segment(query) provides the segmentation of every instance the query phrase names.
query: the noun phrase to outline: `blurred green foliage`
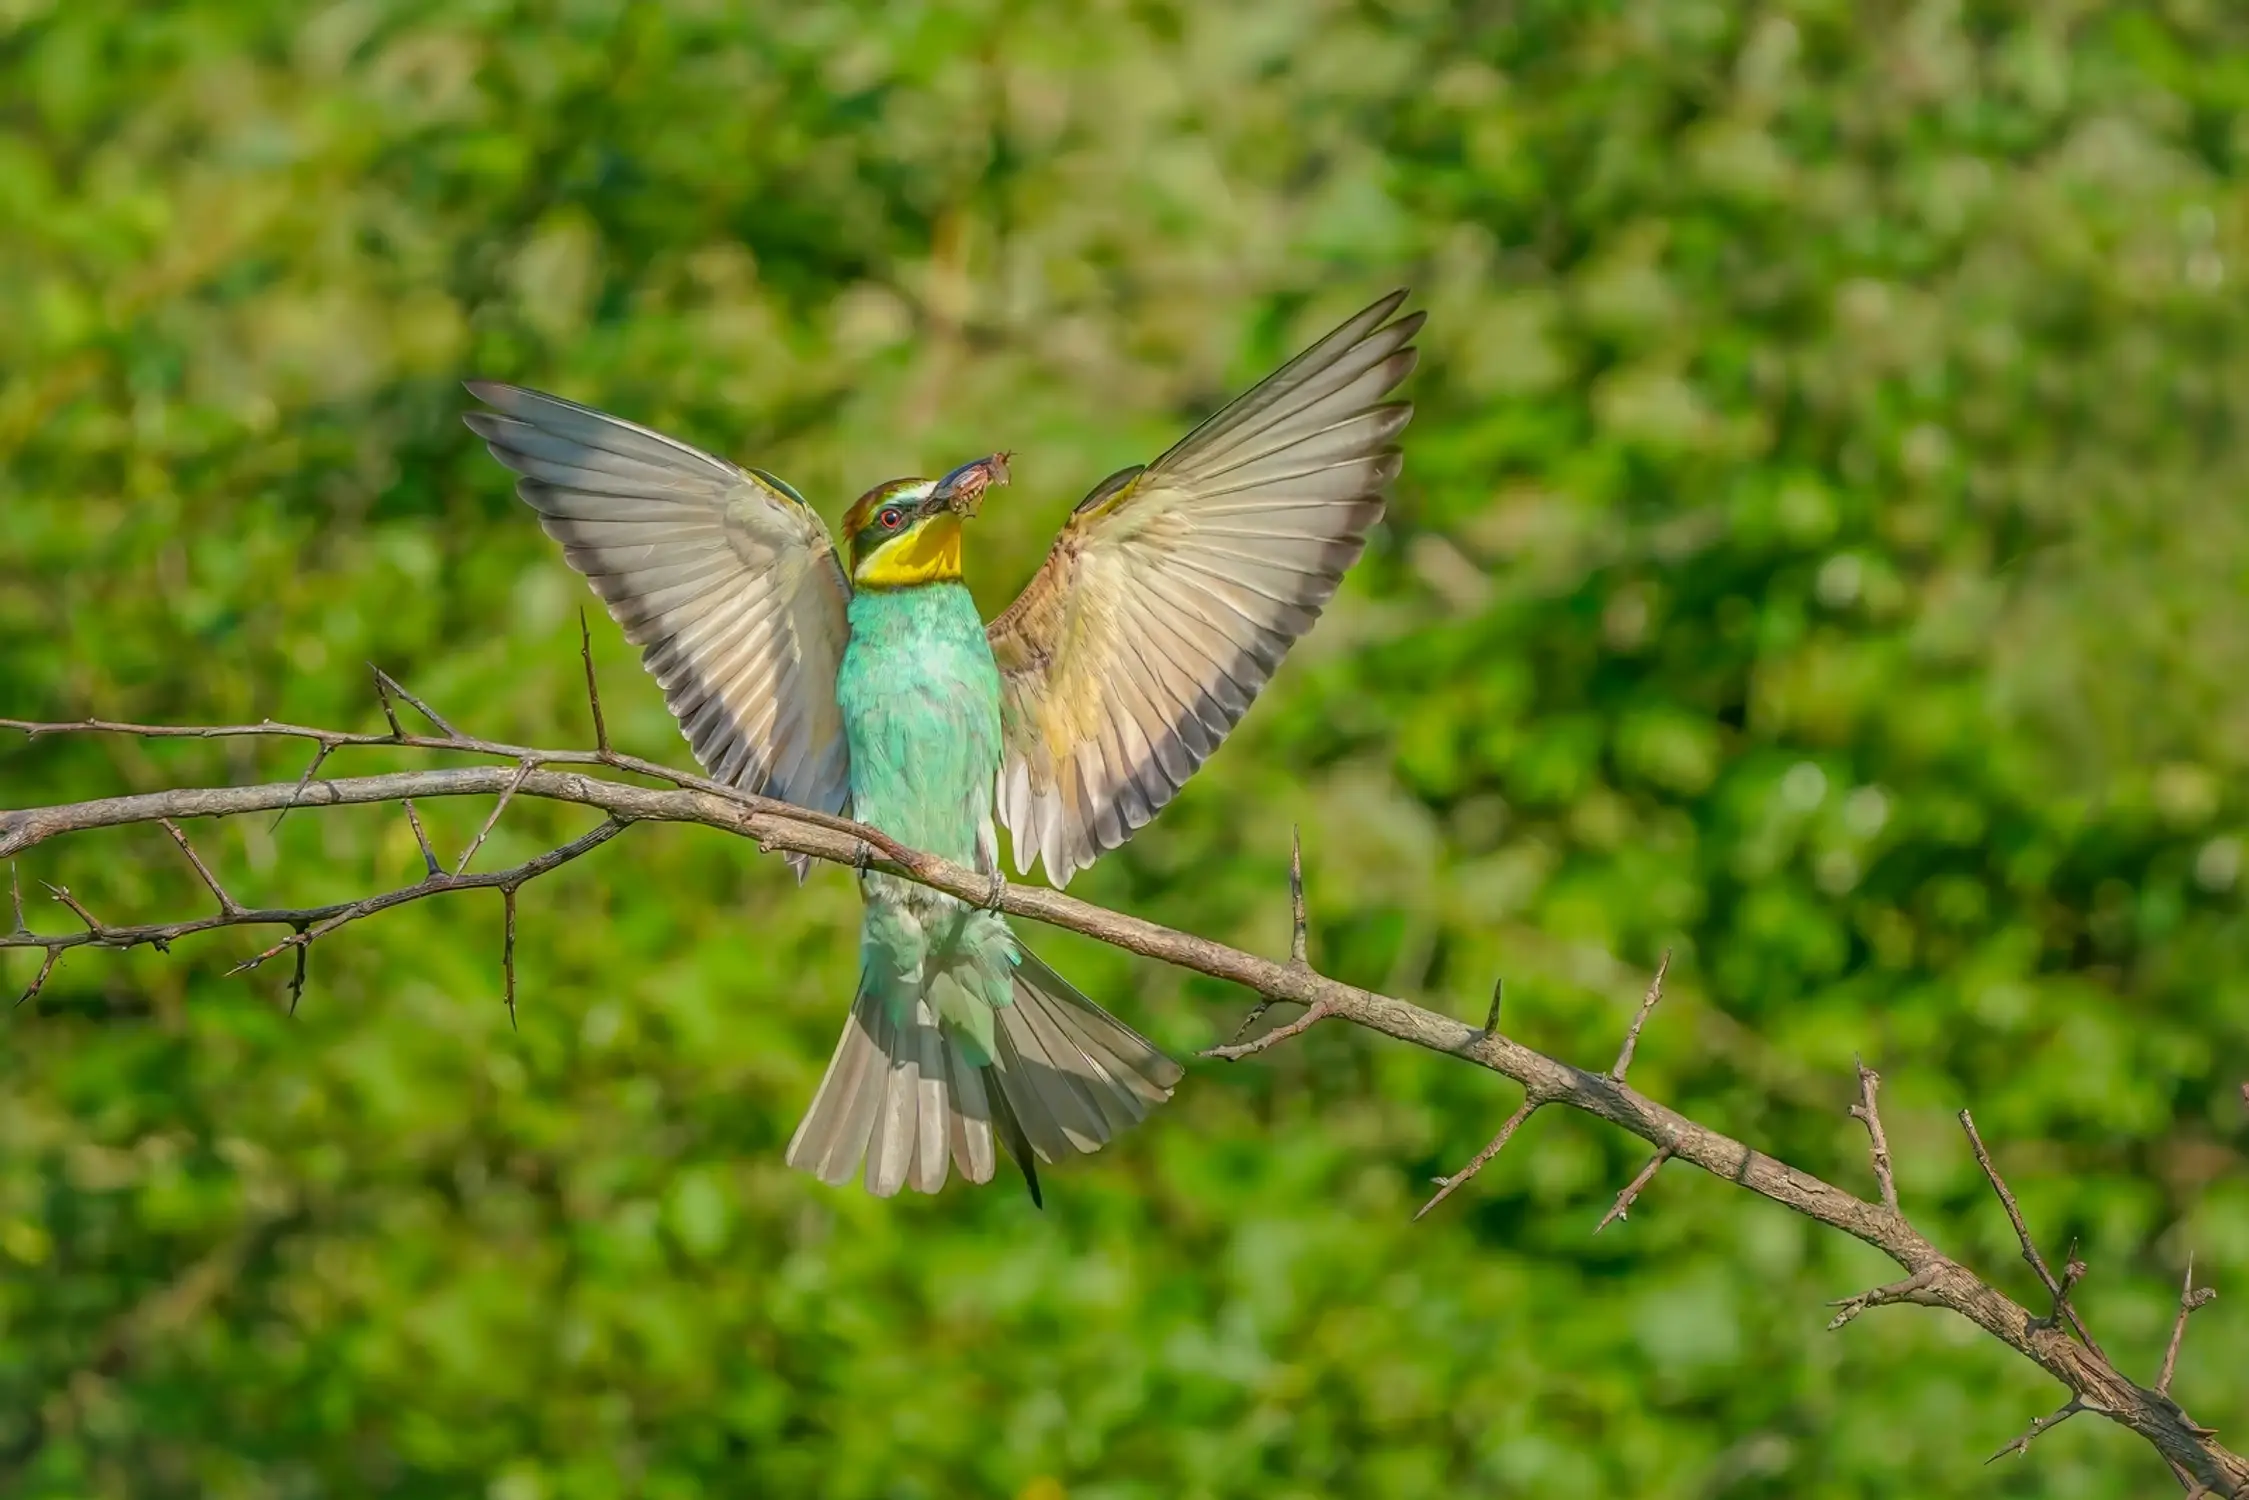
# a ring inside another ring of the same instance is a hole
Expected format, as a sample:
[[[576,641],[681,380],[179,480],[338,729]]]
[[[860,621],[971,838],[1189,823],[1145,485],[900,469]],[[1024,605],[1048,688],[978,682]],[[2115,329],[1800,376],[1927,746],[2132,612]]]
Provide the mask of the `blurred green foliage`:
[[[2225,1292],[2189,1336],[2177,1388],[2199,1420],[2249,1432],[2249,921],[2242,904],[2249,547],[2249,16],[2223,0],[1849,0],[939,4],[0,0],[0,714],[372,725],[371,658],[474,732],[540,744],[588,740],[573,651],[581,588],[458,422],[464,374],[522,379],[658,425],[789,477],[833,515],[866,483],[1013,447],[1018,478],[975,529],[971,581],[996,610],[1092,479],[1144,457],[1337,316],[1402,281],[1432,313],[1396,507],[1368,560],[1241,730],[1160,822],[1073,887],[1092,899],[1272,953],[1284,946],[1288,829],[1301,823],[1322,967],[1473,1018],[1504,974],[1511,1033],[1580,1062],[1605,1062],[1659,952],[1679,954],[1634,1082],[1806,1168],[1870,1191],[1849,1101],[1854,1052],[1881,1066],[1907,1209],[2023,1299],[2033,1291],[1950,1117],[1971,1104],[2042,1236],[2093,1266],[2080,1300],[2114,1354],[2152,1371],[2186,1256]],[[856,896],[835,869],[794,890],[779,862],[703,831],[646,828],[527,893],[520,1035],[500,1007],[498,900],[421,904],[323,942],[293,1021],[276,974],[221,978],[251,934],[122,956],[81,951],[0,1033],[0,1490],[12,1496],[1346,1496],[2127,1496],[2169,1486],[2142,1444],[2088,1419],[1994,1471],[1980,1462],[2058,1396],[2031,1367],[1931,1312],[1887,1310],[1826,1336],[1822,1302],[1886,1278],[1871,1252],[1676,1167],[1599,1240],[1587,1233],[1642,1153],[1590,1121],[1543,1115],[1477,1184],[1419,1227],[1408,1212],[1517,1102],[1498,1079],[1332,1026],[1246,1066],[1197,1065],[1170,1109],[1098,1160],[1053,1175],[1043,1216],[1007,1187],[879,1203],[779,1165],[850,992]],[[243,898],[314,900],[414,878],[420,862],[398,817],[369,809],[210,829],[202,844]],[[0,803],[298,772],[283,746],[70,741],[0,747]],[[208,897],[146,828],[41,848],[23,862],[36,922],[69,921],[29,880],[63,881],[112,919],[194,911]],[[1232,1029],[1243,997],[1071,939],[1034,935],[1067,973],[1183,1053]],[[682,763],[686,752],[613,627],[595,628],[619,743]],[[513,807],[482,860],[515,860],[583,826],[571,809]],[[488,809],[425,810],[455,851]]]

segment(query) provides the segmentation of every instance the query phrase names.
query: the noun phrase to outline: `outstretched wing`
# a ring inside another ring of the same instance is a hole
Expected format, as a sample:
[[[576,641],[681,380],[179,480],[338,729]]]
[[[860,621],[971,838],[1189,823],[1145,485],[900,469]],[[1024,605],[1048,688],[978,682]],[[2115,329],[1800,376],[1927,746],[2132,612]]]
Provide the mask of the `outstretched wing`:
[[[847,635],[849,585],[824,525],[801,497],[770,475],[745,469],[643,427],[554,396],[499,383],[470,382],[469,392],[493,409],[464,417],[499,461],[522,476],[516,489],[637,646],[705,772],[716,780],[816,810],[840,813],[848,800],[848,760],[834,685]]]
[[[996,793],[999,815],[1013,836],[1020,871],[1039,858],[1057,887],[1148,821],[1211,754],[1332,595],[1384,508],[1382,492],[1401,466],[1394,440],[1412,415],[1410,405],[1382,400],[1413,368],[1422,313],[1392,320],[1407,294],[1401,290],[1367,308],[1200,426],[1151,465],[1114,475],[1081,501],[1036,577],[988,632],[1002,676],[1005,750]]]

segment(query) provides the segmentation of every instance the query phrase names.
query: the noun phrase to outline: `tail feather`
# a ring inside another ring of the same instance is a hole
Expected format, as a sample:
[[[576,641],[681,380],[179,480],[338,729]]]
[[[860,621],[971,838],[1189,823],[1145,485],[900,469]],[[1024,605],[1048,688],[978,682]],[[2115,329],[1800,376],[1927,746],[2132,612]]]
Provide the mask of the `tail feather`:
[[[1088,999],[1036,957],[1025,951],[1013,978],[1012,1002],[994,1012],[996,1053],[989,1062],[939,1020],[928,995],[916,996],[909,1014],[864,983],[819,1088],[787,1151],[787,1161],[835,1186],[848,1182],[862,1167],[869,1192],[888,1197],[904,1186],[935,1193],[954,1167],[971,1183],[990,1181],[1002,1148],[1021,1168],[1034,1203],[1042,1200],[1035,1164],[1095,1151],[1169,1097],[1183,1070],[1138,1034]],[[953,983],[951,975],[939,974],[932,983]]]
[[[1030,1143],[1043,1160],[1055,1161],[1070,1150],[1091,1153],[1168,1098],[1184,1071],[1145,1039],[1083,995],[1036,956],[1024,950],[1014,978],[1013,1003],[997,1012],[1001,1086],[1022,1121]]]

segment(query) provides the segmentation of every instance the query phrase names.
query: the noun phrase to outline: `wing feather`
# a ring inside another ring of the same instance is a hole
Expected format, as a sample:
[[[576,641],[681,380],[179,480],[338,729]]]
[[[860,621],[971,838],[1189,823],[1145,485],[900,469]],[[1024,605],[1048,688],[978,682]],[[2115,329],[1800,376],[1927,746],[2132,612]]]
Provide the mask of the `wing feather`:
[[[1005,752],[997,783],[997,810],[1013,836],[1021,871],[1040,860],[1057,886],[1153,818],[1217,747],[1329,600],[1384,510],[1383,491],[1400,470],[1395,440],[1411,418],[1411,405],[1384,399],[1413,368],[1420,313],[1398,317],[1403,291],[1369,306],[1194,430],[1150,466],[1110,476],[1081,502],[1036,577],[988,632],[1002,673]]]
[[[848,801],[848,759],[833,688],[847,634],[849,585],[827,531],[800,496],[778,481],[624,420],[551,395],[503,384],[473,381],[467,389],[488,407],[465,418],[499,461],[520,476],[517,491],[637,646],[698,761],[714,779],[822,811],[842,812]]]

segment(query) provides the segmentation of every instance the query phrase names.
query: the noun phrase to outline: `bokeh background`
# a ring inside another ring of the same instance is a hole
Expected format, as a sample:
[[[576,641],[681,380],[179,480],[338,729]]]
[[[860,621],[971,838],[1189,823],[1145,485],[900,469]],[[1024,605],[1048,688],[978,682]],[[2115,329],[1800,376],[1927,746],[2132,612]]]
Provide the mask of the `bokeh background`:
[[[866,483],[1012,447],[1018,477],[974,529],[971,583],[989,610],[1010,597],[1075,499],[1392,284],[1431,312],[1397,501],[1362,567],[1235,737],[1167,813],[1073,892],[1237,944],[1285,952],[1288,830],[1303,827],[1317,963],[1471,1019],[1504,975],[1515,1036],[1586,1064],[1606,1061],[1660,951],[1679,955],[1634,1082],[1794,1163],[1871,1192],[1850,1102],[1854,1052],[1882,1067],[1905,1204],[1929,1233],[2028,1301],[2033,1289],[1951,1119],[1971,1105],[2050,1251],[2078,1241],[2087,1313],[2119,1359],[2151,1376],[2187,1257],[2223,1294],[2189,1336],[2177,1388],[2199,1420],[2249,1437],[2249,919],[2242,902],[2249,661],[2249,15],[2222,0],[1924,0],[831,4],[0,0],[0,714],[376,726],[371,659],[476,733],[544,745],[588,742],[575,655],[580,586],[458,421],[471,373],[555,388],[783,473],[833,517]],[[1888,1309],[1828,1335],[1824,1302],[1887,1278],[1872,1253],[1688,1170],[1668,1170],[1625,1224],[1590,1232],[1643,1149],[1588,1120],[1543,1115],[1477,1184],[1418,1227],[1409,1212],[1517,1103],[1503,1080],[1335,1026],[1247,1065],[1197,1064],[1171,1107],[1100,1159],[1052,1173],[1043,1216],[1009,1186],[880,1203],[780,1165],[851,990],[856,895],[705,831],[646,827],[526,893],[520,1033],[501,1008],[497,897],[417,905],[324,942],[293,1020],[277,973],[222,977],[264,938],[222,933],[165,955],[80,952],[0,1030],[0,1492],[13,1496],[1015,1496],[2151,1496],[2171,1483],[2136,1439],[2086,1418],[1995,1470],[1982,1460],[2061,1395],[2021,1360],[1931,1311]],[[202,845],[243,898],[315,900],[413,879],[420,862],[396,813],[364,809],[208,829]],[[0,804],[299,772],[290,746],[0,743]],[[197,912],[207,900],[154,829],[44,846],[22,862],[37,923],[69,921],[31,881],[64,881],[112,920]],[[1182,1055],[1232,1030],[1243,995],[1043,933],[1047,956]],[[656,692],[598,611],[594,638],[620,743],[685,763]],[[580,811],[518,805],[480,858],[496,868],[576,832]],[[488,808],[427,809],[449,856]]]

